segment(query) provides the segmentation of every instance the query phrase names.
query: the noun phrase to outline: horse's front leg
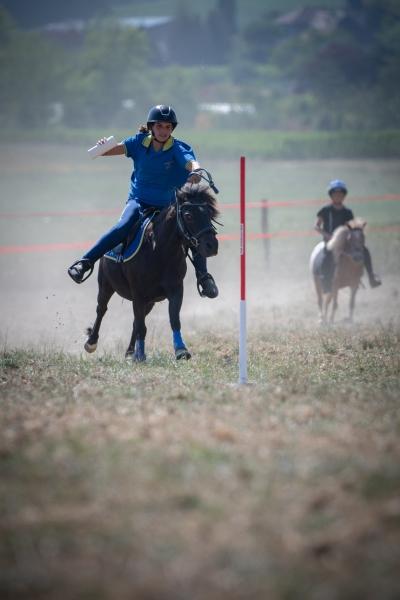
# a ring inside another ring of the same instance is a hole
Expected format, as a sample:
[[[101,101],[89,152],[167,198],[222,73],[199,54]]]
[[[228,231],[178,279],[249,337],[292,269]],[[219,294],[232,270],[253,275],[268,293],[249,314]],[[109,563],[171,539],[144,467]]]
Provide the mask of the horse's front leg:
[[[145,339],[147,331],[145,323],[145,317],[155,304],[147,304],[140,300],[136,299],[132,301],[134,315],[134,319],[131,339],[127,350],[125,356],[132,359],[135,362],[143,362],[146,360],[145,347]]]
[[[335,288],[332,294],[332,308],[331,312],[330,323],[333,324],[334,322],[335,314],[338,307],[338,290],[336,289]]]
[[[97,307],[96,312],[97,316],[93,327],[89,327],[87,330],[88,337],[85,343],[84,348],[88,353],[92,353],[96,350],[99,336],[99,332],[102,320],[107,310],[108,303],[114,292],[114,290],[111,285],[106,279],[102,270],[102,266],[100,263],[98,279],[99,290],[97,300]]]
[[[183,299],[183,284],[181,284],[178,289],[176,289],[168,295],[169,307],[169,313],[170,323],[173,334],[173,343],[176,360],[185,359],[190,359],[191,355],[187,349],[181,334],[180,312]]]
[[[328,292],[323,294],[322,305],[322,320],[323,324],[327,324],[328,322],[328,314],[329,308],[332,298],[332,293]]]
[[[351,290],[349,308],[349,322],[352,323],[353,321],[353,317],[355,305],[355,299],[358,288],[358,284],[356,287],[352,287]]]

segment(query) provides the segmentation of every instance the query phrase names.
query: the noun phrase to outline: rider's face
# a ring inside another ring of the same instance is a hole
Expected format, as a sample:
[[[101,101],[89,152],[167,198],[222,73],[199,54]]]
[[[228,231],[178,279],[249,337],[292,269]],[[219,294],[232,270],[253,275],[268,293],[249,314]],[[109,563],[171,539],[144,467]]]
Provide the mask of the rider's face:
[[[336,190],[331,193],[331,197],[332,203],[335,207],[339,208],[343,205],[344,199],[346,194],[342,191],[340,190]]]
[[[163,142],[167,141],[171,134],[172,134],[173,128],[172,124],[168,122],[157,122],[153,125],[152,130],[153,134],[155,138],[161,142]]]

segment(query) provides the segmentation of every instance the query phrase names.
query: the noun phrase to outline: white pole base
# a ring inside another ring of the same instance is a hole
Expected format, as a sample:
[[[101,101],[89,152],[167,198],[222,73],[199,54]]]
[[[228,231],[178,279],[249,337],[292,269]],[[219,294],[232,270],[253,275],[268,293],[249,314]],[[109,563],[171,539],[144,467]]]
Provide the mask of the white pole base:
[[[240,300],[240,317],[239,340],[239,384],[248,384],[247,367],[247,335],[246,312],[246,300]]]

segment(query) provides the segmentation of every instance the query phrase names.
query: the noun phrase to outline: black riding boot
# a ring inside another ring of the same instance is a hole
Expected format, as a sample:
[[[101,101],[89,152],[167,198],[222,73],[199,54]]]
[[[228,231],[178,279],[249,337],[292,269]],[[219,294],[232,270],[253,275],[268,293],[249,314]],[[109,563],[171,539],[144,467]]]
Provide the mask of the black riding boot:
[[[218,296],[219,292],[213,277],[207,271],[207,263],[206,259],[197,252],[193,251],[192,250],[193,262],[195,269],[197,281],[197,286],[199,293],[201,297],[215,298]]]
[[[370,253],[367,247],[364,247],[364,265],[368,275],[369,279],[370,287],[373,288],[380,286],[382,282],[381,281],[378,277],[374,274],[372,266],[372,261]]]
[[[75,282],[79,284],[86,280],[92,273],[94,266],[92,262],[88,259],[83,258],[76,262],[68,268],[68,273]],[[85,278],[85,274],[89,271],[89,272]]]

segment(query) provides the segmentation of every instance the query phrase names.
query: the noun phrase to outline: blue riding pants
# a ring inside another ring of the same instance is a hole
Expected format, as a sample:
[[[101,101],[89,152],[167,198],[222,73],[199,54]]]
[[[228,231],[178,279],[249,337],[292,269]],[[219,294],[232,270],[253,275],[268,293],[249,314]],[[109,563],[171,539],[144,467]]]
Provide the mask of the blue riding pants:
[[[111,250],[120,243],[124,241],[127,237],[132,228],[139,219],[142,207],[136,200],[132,199],[127,202],[118,222],[106,233],[99,239],[96,243],[82,258],[88,259],[93,263],[102,257],[107,252]]]

